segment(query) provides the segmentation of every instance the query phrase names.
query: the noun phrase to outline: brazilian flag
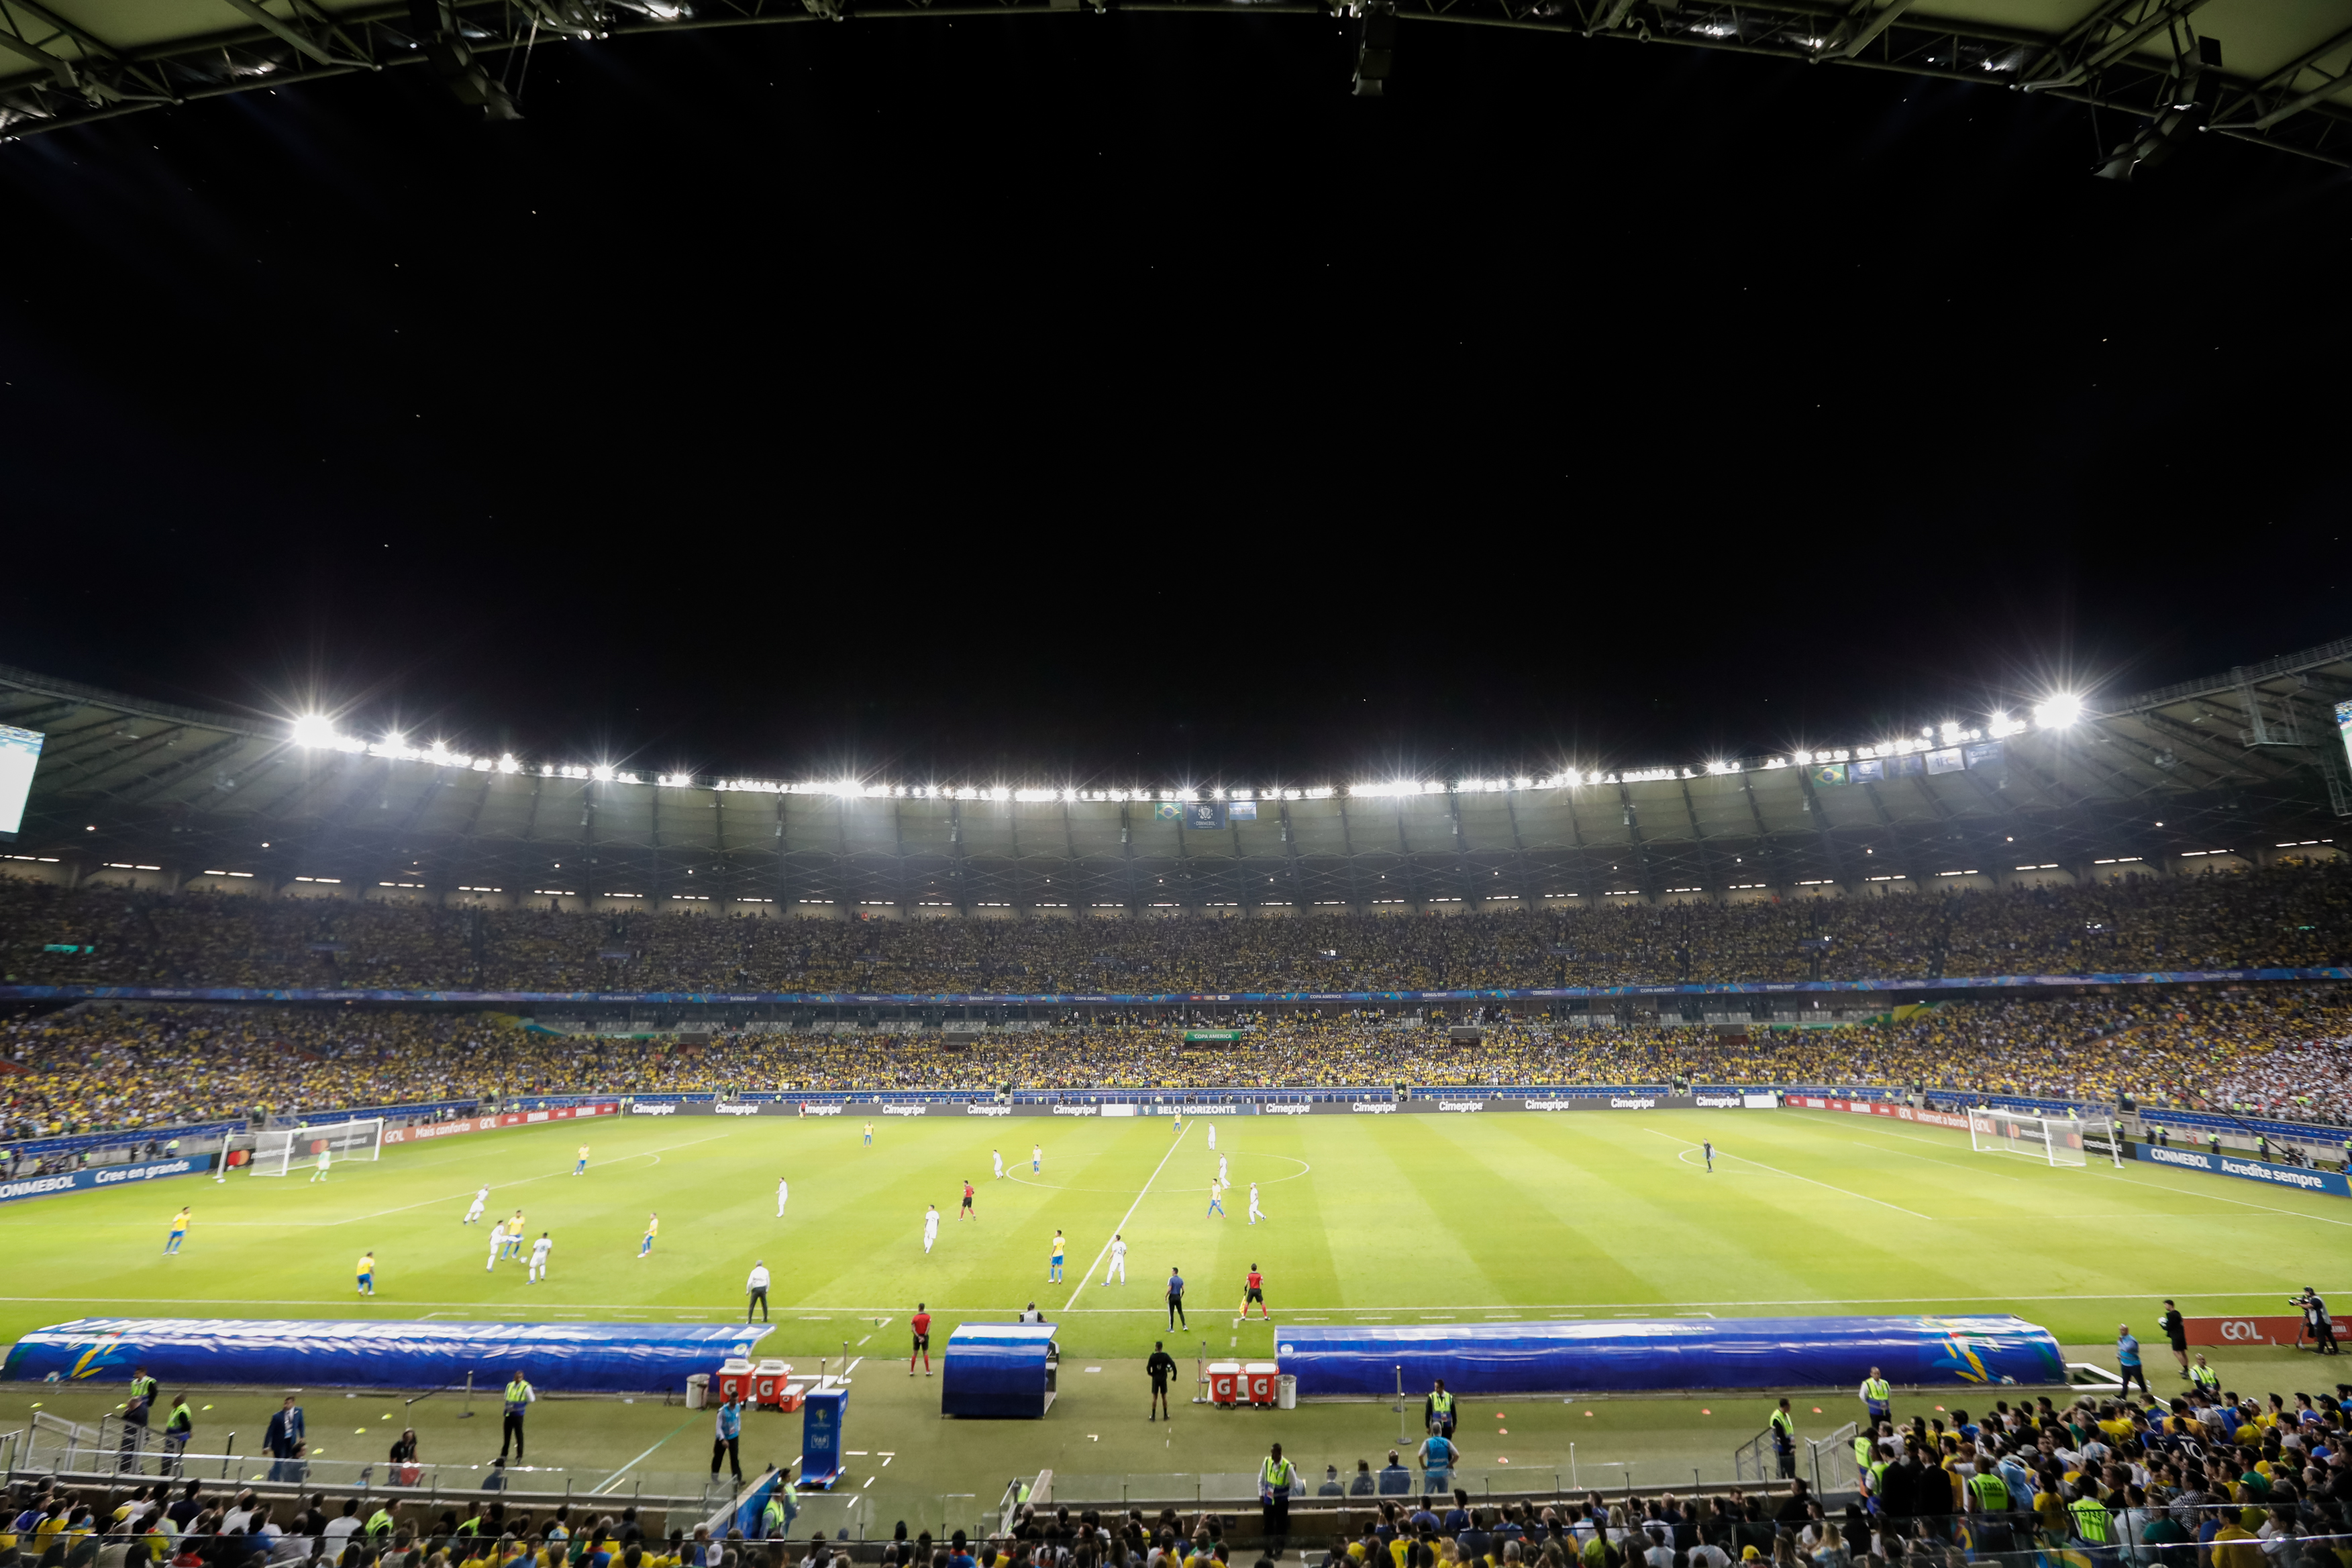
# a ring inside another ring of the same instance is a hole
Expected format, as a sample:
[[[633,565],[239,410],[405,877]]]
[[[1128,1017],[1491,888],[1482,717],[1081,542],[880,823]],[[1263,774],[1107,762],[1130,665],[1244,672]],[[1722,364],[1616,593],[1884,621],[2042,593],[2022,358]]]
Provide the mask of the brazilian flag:
[[[1843,785],[1848,782],[1848,765],[1842,763],[1816,765],[1811,770],[1811,777],[1813,783],[1818,786]]]
[[[1181,821],[1183,818],[1183,809],[1181,803],[1167,801],[1156,802],[1154,815],[1157,821]]]

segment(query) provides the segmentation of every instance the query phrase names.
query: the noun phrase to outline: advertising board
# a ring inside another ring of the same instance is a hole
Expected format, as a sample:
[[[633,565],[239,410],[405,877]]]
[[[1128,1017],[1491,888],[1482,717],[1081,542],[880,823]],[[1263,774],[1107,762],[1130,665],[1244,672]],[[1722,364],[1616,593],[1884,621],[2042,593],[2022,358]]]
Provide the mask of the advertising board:
[[[210,1156],[95,1166],[83,1170],[0,1181],[0,1203],[146,1182],[203,1173],[210,1169]]]
[[[2186,1341],[2190,1346],[2229,1346],[2250,1345],[2294,1346],[2303,1335],[2305,1324],[2301,1315],[2183,1318]]]

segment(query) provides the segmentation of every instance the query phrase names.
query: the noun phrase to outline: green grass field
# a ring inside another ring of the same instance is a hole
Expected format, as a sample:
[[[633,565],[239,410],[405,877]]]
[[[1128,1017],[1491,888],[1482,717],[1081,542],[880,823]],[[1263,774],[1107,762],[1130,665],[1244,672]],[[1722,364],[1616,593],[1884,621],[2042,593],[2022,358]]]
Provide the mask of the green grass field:
[[[328,1181],[239,1176],[26,1202],[0,1210],[0,1340],[82,1314],[721,1322],[741,1314],[743,1278],[756,1258],[773,1270],[776,1329],[763,1354],[861,1357],[852,1434],[901,1457],[876,1478],[900,1517],[921,1517],[925,1494],[1001,1488],[1003,1475],[1048,1465],[1085,1473],[1245,1469],[1270,1432],[1339,1460],[1382,1457],[1397,1423],[1385,1406],[1319,1406],[1279,1416],[1188,1411],[1172,1430],[1145,1427],[1136,1363],[1162,1337],[1180,1354],[1270,1354],[1271,1330],[1231,1321],[1244,1271],[1261,1265],[1278,1322],[2013,1310],[2086,1355],[2126,1320],[2147,1337],[2165,1295],[2192,1315],[2273,1312],[2299,1286],[2351,1293],[2352,1203],[2147,1166],[2063,1169],[1970,1151],[1962,1134],[1822,1113],[1656,1113],[1219,1120],[1218,1139],[1237,1186],[1222,1218],[1203,1217],[1216,1159],[1196,1118],[1178,1140],[1164,1120],[878,1121],[868,1148],[856,1119],[630,1119],[476,1134],[388,1151],[379,1163],[338,1165]],[[1064,1327],[1064,1398],[1045,1424],[976,1427],[938,1420],[936,1385],[899,1375],[907,1317],[920,1299],[935,1312],[935,1343],[960,1320],[1007,1317],[1033,1300]],[[1765,1401],[1746,1397],[1521,1406],[1488,1452],[1528,1468],[1635,1457],[1674,1472],[1727,1473],[1730,1448],[1759,1427]],[[541,1408],[537,1441],[562,1463],[646,1468],[688,1471],[708,1459],[704,1419],[673,1407],[583,1402]],[[548,1281],[530,1286],[518,1262],[486,1270],[487,1228],[459,1225],[473,1189],[488,1182],[493,1217],[519,1207],[556,1242]],[[33,1398],[68,1414],[105,1409],[113,1393],[17,1388],[0,1398],[0,1428],[19,1424]],[[2291,1384],[2285,1352],[2235,1349],[2215,1363],[2252,1382]],[[1190,1282],[1191,1333],[1168,1334],[1161,1286],[1171,1265]],[[1098,1257],[1116,1228],[1130,1243],[1129,1281],[1105,1285]],[[184,1201],[196,1209],[184,1254],[161,1257],[167,1218]],[[444,1403],[397,1418],[476,1442]],[[1057,1225],[1069,1238],[1068,1280],[1047,1282],[1048,1243]],[[379,1294],[354,1300],[353,1260],[374,1250]],[[795,1449],[798,1422],[766,1416],[762,1438]],[[922,1213],[934,1201],[944,1216],[936,1250],[922,1254]],[[964,1176],[979,1187],[977,1221],[954,1218]],[[635,1256],[650,1210],[663,1226],[652,1258]],[[1250,1181],[1260,1183],[1265,1222],[1245,1222]],[[786,1218],[774,1218],[778,1176],[793,1184]],[[1824,1396],[1823,1430],[1854,1413]],[[588,1175],[570,1174],[582,1139],[593,1145]],[[1702,1135],[1717,1143],[1712,1175],[1696,1153]],[[1008,1178],[991,1178],[991,1147],[1005,1151]],[[1045,1141],[1043,1172],[1029,1172],[1031,1138]]]

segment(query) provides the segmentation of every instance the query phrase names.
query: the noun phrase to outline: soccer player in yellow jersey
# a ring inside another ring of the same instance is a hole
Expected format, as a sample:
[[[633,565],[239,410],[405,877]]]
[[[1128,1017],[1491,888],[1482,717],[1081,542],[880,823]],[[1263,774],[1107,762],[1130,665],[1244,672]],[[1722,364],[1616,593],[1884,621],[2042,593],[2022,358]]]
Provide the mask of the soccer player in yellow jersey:
[[[584,1144],[579,1146],[574,1176],[584,1174],[587,1167],[590,1150],[588,1145]]]
[[[363,1253],[358,1260],[356,1267],[356,1289],[358,1294],[367,1297],[373,1297],[373,1280],[374,1260],[372,1249]]]
[[[192,1208],[184,1206],[172,1218],[164,1255],[174,1255],[180,1250],[189,1226]]]
[[[649,1214],[649,1218],[642,1240],[640,1252],[638,1256],[640,1260],[649,1255],[658,1232],[658,1218],[657,1212]]]

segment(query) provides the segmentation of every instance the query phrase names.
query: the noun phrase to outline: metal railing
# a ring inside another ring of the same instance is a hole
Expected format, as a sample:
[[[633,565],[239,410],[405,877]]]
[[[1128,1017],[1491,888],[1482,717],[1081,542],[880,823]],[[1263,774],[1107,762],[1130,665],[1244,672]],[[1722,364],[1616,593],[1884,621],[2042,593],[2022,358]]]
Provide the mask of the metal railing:
[[[1781,1456],[1775,1443],[1773,1432],[1769,1427],[1734,1450],[1734,1480],[1757,1482],[1783,1479],[1780,1465]],[[1792,1453],[1791,1463],[1787,1474],[1793,1478],[1795,1470]]]
[[[1856,1490],[1859,1485],[1860,1469],[1853,1445],[1858,1434],[1857,1423],[1850,1421],[1822,1438],[1804,1438],[1812,1490],[1817,1497]]]
[[[1688,1494],[1740,1484],[1738,1479],[1702,1480],[1698,1469],[1666,1459],[1597,1462],[1570,1457],[1568,1464],[1459,1467],[1446,1473],[1443,1491],[1432,1491],[1427,1473],[1419,1469],[1356,1473],[1352,1457],[1334,1478],[1328,1463],[1288,1454],[1298,1469],[1290,1498],[1294,1507],[1333,1506],[1368,1507],[1466,1493],[1475,1504],[1528,1498],[1581,1496],[1596,1489],[1614,1495],[1633,1490],[1647,1473],[1650,1486]],[[1050,1498],[1054,1504],[1193,1509],[1255,1506],[1261,1498],[1257,1470],[1217,1472],[1050,1472]],[[1006,1490],[1008,1500],[1015,1488],[1033,1484],[1020,1477]],[[1582,1478],[1585,1469],[1596,1472],[1591,1481]]]

